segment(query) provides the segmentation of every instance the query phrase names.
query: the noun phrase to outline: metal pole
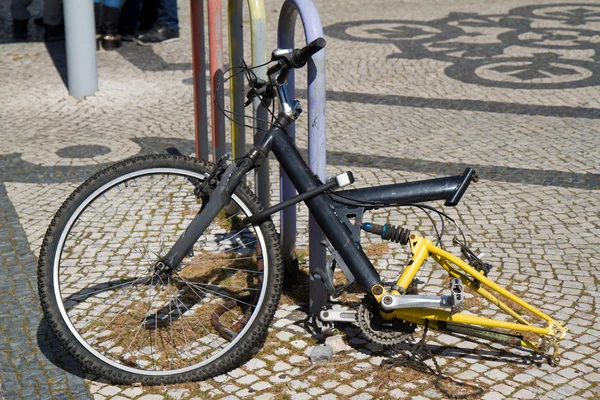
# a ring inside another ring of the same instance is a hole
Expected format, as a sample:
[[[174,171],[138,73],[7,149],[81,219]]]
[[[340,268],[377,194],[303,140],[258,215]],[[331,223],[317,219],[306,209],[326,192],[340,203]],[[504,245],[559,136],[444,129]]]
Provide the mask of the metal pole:
[[[208,122],[206,98],[207,97],[206,82],[206,68],[205,55],[204,32],[204,19],[203,0],[190,0],[191,22],[192,59],[193,73],[194,103],[195,143],[196,157],[204,160],[208,160]]]
[[[263,0],[248,0],[249,11],[250,13],[251,35],[252,66],[262,65],[267,62],[266,31],[266,14]],[[255,191],[260,201],[266,209],[270,203],[270,177],[268,159],[263,164],[255,170]],[[253,104],[254,116],[254,144],[258,144],[262,141],[262,137],[269,127],[267,109],[263,107],[259,99],[255,99]],[[258,78],[266,80],[266,66],[254,69],[254,72]]]
[[[209,47],[209,57],[211,77],[211,98],[212,102],[211,106],[212,124],[213,155],[215,163],[226,151],[225,129],[224,116],[218,108],[224,109],[224,88],[216,89],[222,80],[224,64],[223,57],[222,17],[221,0],[208,0]]]
[[[231,117],[233,120],[231,126],[231,131],[232,155],[234,159],[242,157],[245,153],[245,129],[244,102],[245,98],[244,81],[244,75],[236,73],[241,71],[242,61],[244,55],[243,36],[243,0],[229,0],[228,4],[229,20],[229,60],[230,68],[233,68],[230,75],[230,102],[233,113]]]
[[[98,82],[96,52],[94,12],[92,0],[63,0],[63,7],[65,30],[68,88],[71,95],[77,99],[81,99],[85,96],[91,95],[98,90]]]
[[[308,119],[309,165],[313,172],[324,182],[326,178],[325,125],[325,49],[312,56],[312,60],[308,64]],[[315,6],[310,0],[286,0],[281,11],[278,26],[278,48],[294,48],[294,31],[297,14],[299,14],[303,24],[307,43],[324,36],[319,16]],[[319,243],[326,238],[311,215],[309,219],[310,276],[309,291],[310,295],[309,312],[313,316],[318,314],[323,306],[327,303],[327,293],[323,282],[313,279],[313,266],[325,263],[326,254],[324,247]],[[285,262],[291,258],[295,242],[296,227],[295,208],[283,211],[281,217],[281,229],[282,253]],[[281,197],[282,201],[294,195],[294,189],[288,178],[282,170],[281,175]],[[288,90],[290,97],[294,99],[294,74],[290,73],[288,80]],[[292,125],[286,130],[294,139],[295,129]]]

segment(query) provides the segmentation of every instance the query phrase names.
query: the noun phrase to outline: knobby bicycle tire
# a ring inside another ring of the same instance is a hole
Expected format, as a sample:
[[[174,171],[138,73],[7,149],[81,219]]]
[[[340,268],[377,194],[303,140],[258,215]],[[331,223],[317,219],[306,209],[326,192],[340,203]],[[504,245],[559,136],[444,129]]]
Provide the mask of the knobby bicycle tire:
[[[72,193],[55,215],[44,237],[38,264],[38,287],[45,318],[65,350],[81,363],[83,368],[116,383],[165,384],[204,379],[221,374],[241,365],[263,344],[281,295],[283,273],[278,236],[271,219],[249,227],[241,224],[237,214],[213,221],[185,260],[185,267],[169,276],[156,272],[155,262],[184,231],[187,224],[200,208],[200,202],[193,193],[193,188],[213,169],[209,164],[189,157],[165,155],[150,155],[125,160],[103,170],[91,177]],[[237,213],[251,215],[263,209],[258,200],[248,187],[240,183],[231,198],[237,205]]]

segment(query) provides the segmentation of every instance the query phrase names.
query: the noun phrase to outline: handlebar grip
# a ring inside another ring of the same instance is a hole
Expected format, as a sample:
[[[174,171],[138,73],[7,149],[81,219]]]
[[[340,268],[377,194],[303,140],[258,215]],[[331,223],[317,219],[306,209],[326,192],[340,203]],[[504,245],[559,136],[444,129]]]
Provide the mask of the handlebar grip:
[[[326,43],[325,38],[319,37],[305,46],[305,47],[301,49],[297,49],[293,50],[289,58],[290,66],[293,68],[300,68],[304,66],[310,58],[313,55],[325,47]]]

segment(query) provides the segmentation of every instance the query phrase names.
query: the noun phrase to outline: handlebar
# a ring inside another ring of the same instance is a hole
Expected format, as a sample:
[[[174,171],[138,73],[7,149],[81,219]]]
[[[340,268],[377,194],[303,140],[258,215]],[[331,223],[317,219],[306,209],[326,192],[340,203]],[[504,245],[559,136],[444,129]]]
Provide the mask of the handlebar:
[[[319,37],[306,45],[304,48],[300,49],[289,50],[281,52],[277,50],[272,53],[272,61],[282,60],[288,68],[300,68],[304,66],[313,55],[325,47],[326,43],[325,38]]]
[[[248,106],[257,97],[261,97],[263,106],[268,107],[271,101],[274,97],[278,97],[284,112],[288,113],[297,108],[296,118],[301,110],[299,106],[294,106],[294,101],[288,99],[285,87],[289,71],[293,68],[300,68],[304,66],[313,55],[325,47],[326,43],[325,38],[319,37],[300,49],[277,49],[273,51],[271,61],[278,62],[267,70],[268,82],[263,81],[254,77],[249,74],[245,75],[249,79],[250,89],[247,95],[247,100],[243,106]]]
[[[319,37],[305,46],[304,48],[300,49],[294,49],[291,53],[289,61],[292,68],[300,68],[304,66],[313,55],[325,47],[326,43],[325,38]]]

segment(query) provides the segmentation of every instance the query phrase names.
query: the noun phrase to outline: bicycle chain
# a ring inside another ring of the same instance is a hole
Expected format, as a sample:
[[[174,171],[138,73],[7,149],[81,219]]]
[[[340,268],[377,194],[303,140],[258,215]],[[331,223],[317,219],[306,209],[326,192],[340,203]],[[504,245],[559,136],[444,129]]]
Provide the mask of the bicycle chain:
[[[479,398],[484,392],[483,388],[464,382],[455,379],[449,376],[443,374],[442,370],[433,354],[425,342],[425,340],[428,330],[428,323],[426,319],[423,335],[420,341],[410,350],[409,354],[403,354],[403,358],[387,359],[382,361],[381,366],[383,367],[387,366],[391,368],[396,367],[406,367],[422,373],[435,376],[434,385],[438,391],[448,398],[453,399],[465,399],[471,397],[475,397]],[[473,391],[469,393],[459,394],[452,393],[441,385],[443,380],[449,381],[458,386],[473,388]],[[424,362],[429,356],[435,367],[435,370]]]
[[[357,315],[357,320],[359,327],[365,336],[373,342],[386,346],[392,346],[408,340],[412,339],[412,335],[416,329],[416,324],[411,323],[401,320],[395,320],[389,328],[384,326],[378,319],[379,308],[378,304],[371,299],[365,296],[360,303]]]

